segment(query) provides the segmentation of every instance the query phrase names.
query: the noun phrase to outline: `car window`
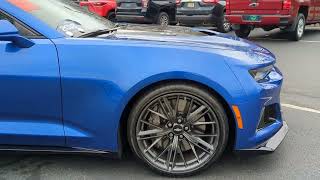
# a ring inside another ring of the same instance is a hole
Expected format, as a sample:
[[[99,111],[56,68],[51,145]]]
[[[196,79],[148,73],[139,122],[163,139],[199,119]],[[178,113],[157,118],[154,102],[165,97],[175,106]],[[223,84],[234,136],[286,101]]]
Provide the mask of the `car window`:
[[[101,17],[86,10],[78,5],[72,1],[68,0],[8,0],[6,1],[26,12],[34,16],[46,24],[67,36],[72,37],[78,37],[84,34],[101,30],[110,29],[114,28],[115,25],[111,22]]]
[[[1,12],[0,13],[0,20],[7,20],[13,24],[18,30],[20,35],[23,36],[31,38],[35,37],[39,37],[40,36],[36,34],[31,31],[27,28],[20,24],[19,22],[12,18]]]
[[[0,20],[5,19],[5,16],[1,14],[0,15]]]

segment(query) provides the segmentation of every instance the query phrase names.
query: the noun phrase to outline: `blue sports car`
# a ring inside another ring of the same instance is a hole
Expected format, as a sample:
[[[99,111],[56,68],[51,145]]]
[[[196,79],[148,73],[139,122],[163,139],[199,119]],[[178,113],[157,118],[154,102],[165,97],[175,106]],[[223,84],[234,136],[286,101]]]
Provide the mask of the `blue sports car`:
[[[87,11],[70,1],[60,0],[0,0],[0,150],[107,154],[120,156],[129,149],[142,162],[155,171],[167,176],[182,176],[191,175],[205,169],[220,157],[228,145],[236,151],[274,151],[286,135],[288,127],[281,115],[279,95],[283,79],[281,72],[275,65],[275,56],[269,51],[257,45],[241,39],[202,29],[193,29],[178,27],[169,27],[165,29],[156,26],[116,25]]]

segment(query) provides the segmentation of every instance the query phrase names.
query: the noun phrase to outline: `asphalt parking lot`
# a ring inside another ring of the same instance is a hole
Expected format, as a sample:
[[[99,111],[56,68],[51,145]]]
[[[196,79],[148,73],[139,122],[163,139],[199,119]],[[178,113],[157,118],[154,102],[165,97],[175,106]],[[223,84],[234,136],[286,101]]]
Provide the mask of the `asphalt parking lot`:
[[[275,53],[278,59],[278,65],[282,71],[285,77],[285,81],[282,93],[283,112],[284,116],[288,123],[290,130],[286,138],[275,153],[264,155],[238,156],[228,153],[220,161],[206,171],[189,179],[303,179],[320,179],[320,138],[319,134],[320,126],[320,78],[319,74],[320,60],[320,26],[306,28],[306,33],[302,41],[298,42],[291,42],[286,40],[284,34],[277,30],[269,32],[263,32],[257,29],[252,33],[251,40],[262,45]],[[131,158],[120,160],[115,160],[97,157],[74,155],[32,155],[0,154],[0,179],[28,179],[32,180],[45,179],[73,179],[77,180],[86,179],[162,179],[164,178],[154,174]]]

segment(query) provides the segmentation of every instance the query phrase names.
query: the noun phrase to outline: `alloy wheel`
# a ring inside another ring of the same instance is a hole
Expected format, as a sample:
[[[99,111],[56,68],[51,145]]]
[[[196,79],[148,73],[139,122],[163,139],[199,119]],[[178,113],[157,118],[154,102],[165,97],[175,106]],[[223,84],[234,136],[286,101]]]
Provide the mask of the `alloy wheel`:
[[[190,172],[203,166],[209,162],[215,154],[219,142],[220,134],[219,122],[217,118],[215,110],[205,101],[195,95],[185,92],[175,92],[160,95],[149,102],[142,110],[136,125],[136,139],[140,153],[140,156],[144,156],[154,167],[163,171],[171,173],[177,173]]]
[[[167,16],[164,15],[160,17],[160,25],[163,26],[167,26],[169,24],[169,20]]]
[[[305,22],[303,18],[300,18],[298,22],[297,33],[297,34],[300,39],[303,35],[305,26]]]

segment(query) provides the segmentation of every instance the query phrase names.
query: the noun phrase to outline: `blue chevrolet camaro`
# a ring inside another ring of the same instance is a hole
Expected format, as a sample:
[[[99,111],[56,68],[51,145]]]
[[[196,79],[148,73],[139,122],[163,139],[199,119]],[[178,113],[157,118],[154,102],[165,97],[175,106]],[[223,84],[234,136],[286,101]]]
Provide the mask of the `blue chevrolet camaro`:
[[[257,45],[241,39],[202,29],[193,29],[178,27],[161,28],[156,26],[134,25],[115,25],[82,9],[71,2],[63,0],[0,0],[0,145],[1,150],[109,154],[121,156],[129,147],[139,160],[155,171],[165,175],[178,176],[190,175],[203,170],[219,158],[228,144],[236,151],[274,151],[286,135],[288,128],[286,122],[282,120],[279,95],[283,79],[280,71],[275,65],[275,56],[267,50]]]

